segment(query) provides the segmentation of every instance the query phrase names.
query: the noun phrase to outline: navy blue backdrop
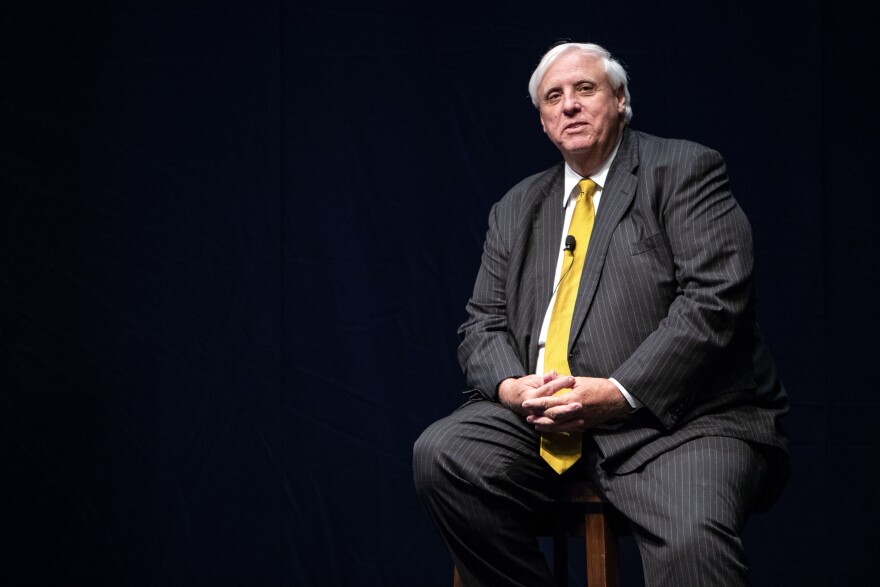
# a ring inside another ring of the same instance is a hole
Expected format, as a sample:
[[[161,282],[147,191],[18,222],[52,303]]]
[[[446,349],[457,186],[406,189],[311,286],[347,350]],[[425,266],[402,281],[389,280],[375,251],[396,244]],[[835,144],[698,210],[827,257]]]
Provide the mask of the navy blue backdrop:
[[[874,536],[879,520],[872,475],[880,444],[880,363],[876,359],[878,264],[874,233],[880,205],[868,182],[878,125],[873,98],[880,61],[875,22],[857,0],[809,0],[792,10],[757,1],[718,4],[699,1],[549,5],[521,0],[421,4],[402,0],[81,2],[4,1],[0,9],[0,583],[7,585],[449,585],[452,565],[411,490],[411,444],[423,428],[459,404],[464,383],[456,362],[456,333],[475,276],[489,207],[515,182],[554,163],[559,157],[542,133],[525,84],[540,55],[559,38],[600,42],[622,59],[631,73],[635,129],[704,142],[726,155],[735,192],[756,229],[761,321],[792,397],[793,479],[776,508],[753,519],[746,532],[755,580],[760,585],[875,585],[880,579]],[[624,577],[638,585],[638,557],[628,552]]]

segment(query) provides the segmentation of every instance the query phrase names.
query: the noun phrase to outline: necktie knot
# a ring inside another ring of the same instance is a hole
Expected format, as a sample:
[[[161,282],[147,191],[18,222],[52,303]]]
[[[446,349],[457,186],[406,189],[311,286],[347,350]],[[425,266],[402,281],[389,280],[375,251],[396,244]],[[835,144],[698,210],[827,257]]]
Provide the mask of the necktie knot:
[[[597,185],[592,179],[588,178],[584,178],[579,181],[577,185],[579,190],[578,199],[579,201],[583,198],[591,198],[593,195],[597,187]]]

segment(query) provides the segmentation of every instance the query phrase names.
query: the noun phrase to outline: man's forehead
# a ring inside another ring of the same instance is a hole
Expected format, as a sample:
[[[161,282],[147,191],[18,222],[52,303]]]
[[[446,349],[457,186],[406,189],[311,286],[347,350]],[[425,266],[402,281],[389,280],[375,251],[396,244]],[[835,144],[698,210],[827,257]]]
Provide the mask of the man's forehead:
[[[575,83],[582,80],[600,82],[608,78],[600,57],[584,54],[573,50],[559,56],[546,70],[540,82],[539,88],[548,84],[567,83]]]

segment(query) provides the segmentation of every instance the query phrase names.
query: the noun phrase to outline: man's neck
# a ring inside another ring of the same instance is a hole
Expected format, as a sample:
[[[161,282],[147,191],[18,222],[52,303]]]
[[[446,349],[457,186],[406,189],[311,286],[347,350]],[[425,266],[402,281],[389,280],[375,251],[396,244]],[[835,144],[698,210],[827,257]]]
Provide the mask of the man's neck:
[[[610,147],[601,153],[592,152],[583,154],[583,156],[573,155],[565,159],[568,166],[582,177],[589,177],[596,173],[616,150],[621,140],[625,127],[622,127],[616,140],[610,143]]]

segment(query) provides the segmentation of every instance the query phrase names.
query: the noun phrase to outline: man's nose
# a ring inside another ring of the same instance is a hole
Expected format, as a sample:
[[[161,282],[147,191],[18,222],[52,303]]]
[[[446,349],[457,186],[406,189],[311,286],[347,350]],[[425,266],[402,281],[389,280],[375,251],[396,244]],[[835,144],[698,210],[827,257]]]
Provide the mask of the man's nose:
[[[581,106],[577,98],[576,94],[572,93],[564,96],[563,107],[563,111],[566,116],[571,116],[579,112],[581,108]]]

